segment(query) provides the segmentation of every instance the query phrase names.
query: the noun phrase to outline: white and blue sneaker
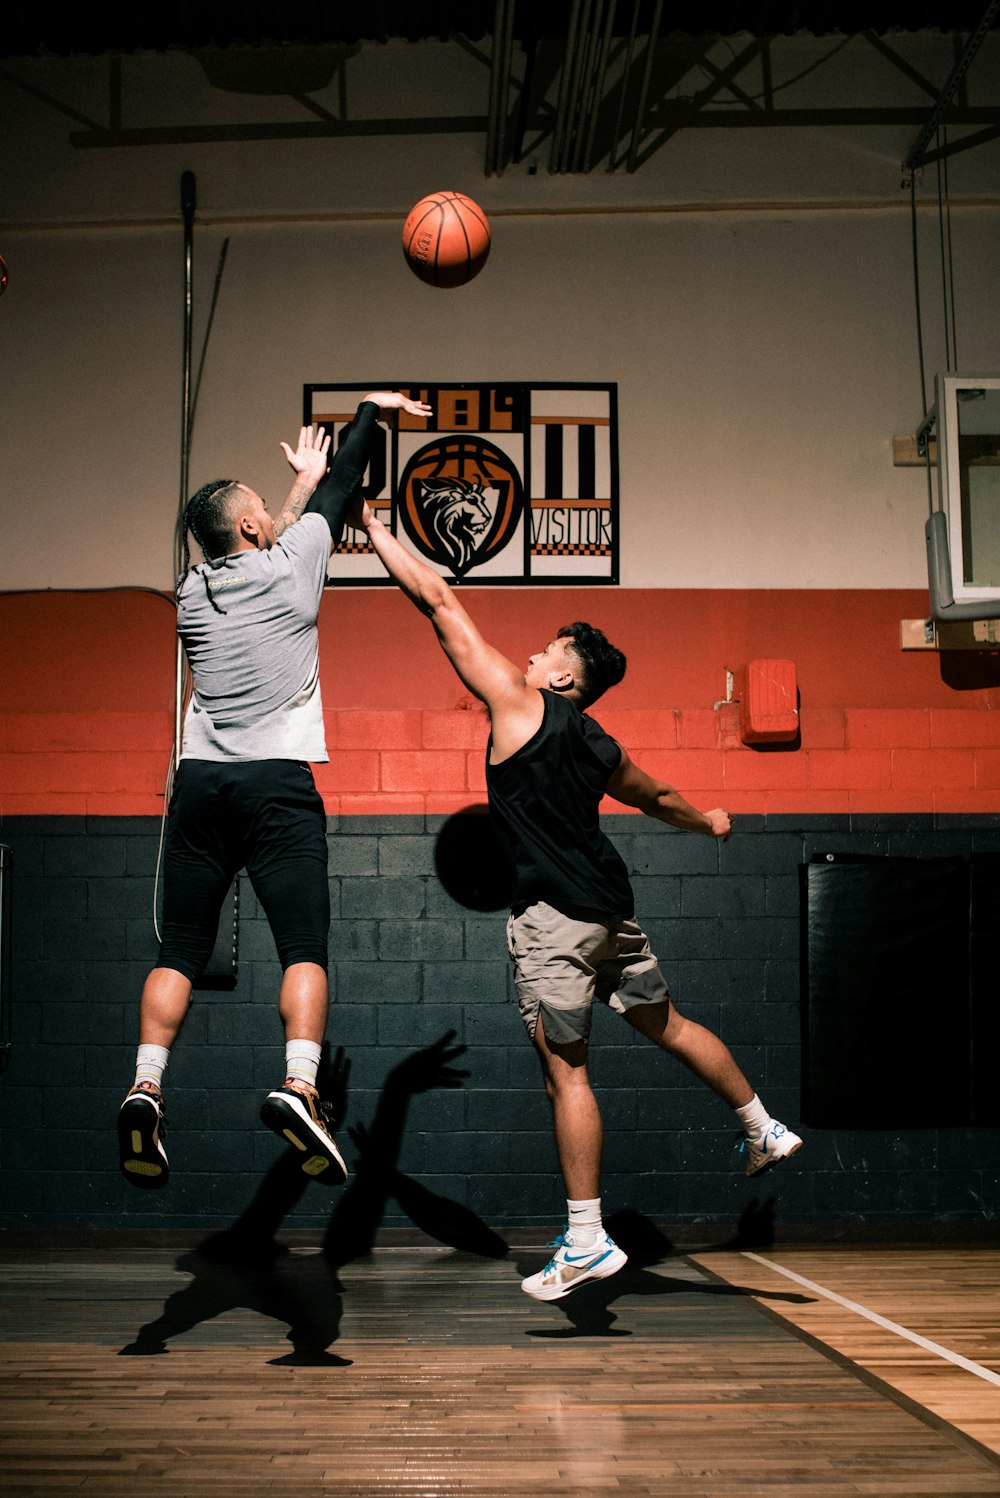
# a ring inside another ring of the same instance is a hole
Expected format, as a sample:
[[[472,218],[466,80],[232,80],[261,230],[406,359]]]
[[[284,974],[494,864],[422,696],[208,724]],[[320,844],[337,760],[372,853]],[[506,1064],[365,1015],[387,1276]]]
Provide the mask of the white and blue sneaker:
[[[772,1119],[763,1134],[755,1138],[744,1136],[739,1143],[739,1149],[744,1158],[746,1176],[754,1176],[765,1171],[778,1161],[794,1154],[802,1145],[802,1139],[779,1121]]]
[[[548,1245],[557,1251],[543,1269],[522,1281],[521,1289],[531,1297],[546,1301],[562,1298],[588,1281],[610,1277],[627,1263],[627,1256],[605,1232],[595,1244],[585,1249],[575,1246],[565,1231]]]

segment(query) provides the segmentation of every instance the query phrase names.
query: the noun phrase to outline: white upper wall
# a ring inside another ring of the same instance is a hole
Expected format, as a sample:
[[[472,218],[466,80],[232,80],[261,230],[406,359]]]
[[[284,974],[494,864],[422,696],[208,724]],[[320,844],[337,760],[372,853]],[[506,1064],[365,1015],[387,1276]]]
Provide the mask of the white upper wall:
[[[891,436],[913,431],[920,417],[908,195],[899,168],[917,125],[683,129],[661,144],[636,173],[548,174],[548,144],[528,133],[529,158],[495,178],[483,177],[484,131],[233,141],[80,146],[80,132],[111,122],[108,59],[15,60],[0,79],[0,138],[10,289],[0,302],[0,503],[8,535],[0,587],[171,586],[178,494],[183,260],[178,181],[186,168],[197,174],[195,354],[198,363],[222,241],[230,240],[196,411],[189,488],[220,475],[243,477],[276,506],[290,481],[277,441],[298,431],[304,382],[501,379],[618,381],[620,403],[622,584],[631,587],[924,587],[926,486],[921,470],[892,468]],[[264,54],[156,55],[121,59],[121,129],[136,132],[320,120],[292,97],[302,57]],[[316,107],[355,121],[484,115],[488,64],[456,42],[363,46],[326,88],[309,93]],[[1000,142],[955,155],[948,164],[960,367],[1000,369],[1000,308],[994,286],[1000,216]],[[771,71],[779,108],[931,107],[931,96],[866,42],[799,37],[774,44]],[[487,269],[467,288],[442,292],[421,285],[403,265],[398,232],[413,200],[443,186],[469,192],[490,214],[495,242]],[[928,167],[918,191],[927,372],[945,365],[935,170]],[[745,41],[717,42],[702,61],[680,48],[662,59],[668,97],[696,95]],[[938,88],[955,60],[948,37],[890,38],[905,63]],[[998,39],[989,37],[968,79],[970,104],[998,105]],[[737,79],[747,96],[763,88],[757,61]],[[279,81],[286,93],[247,93]]]

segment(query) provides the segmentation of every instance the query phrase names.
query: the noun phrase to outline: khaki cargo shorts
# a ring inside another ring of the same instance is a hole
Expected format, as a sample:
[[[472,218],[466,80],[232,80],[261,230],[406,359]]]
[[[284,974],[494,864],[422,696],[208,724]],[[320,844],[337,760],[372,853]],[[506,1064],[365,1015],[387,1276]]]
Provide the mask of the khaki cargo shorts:
[[[533,1038],[540,1012],[544,1015],[544,1035],[549,1042],[564,1045],[589,1037],[593,1002],[601,1002],[622,1015],[636,1005],[667,1003],[670,993],[647,938],[633,917],[621,918],[595,911],[575,909],[570,913],[540,901],[507,921],[508,950],[515,969],[515,982],[520,1012],[529,1035]]]

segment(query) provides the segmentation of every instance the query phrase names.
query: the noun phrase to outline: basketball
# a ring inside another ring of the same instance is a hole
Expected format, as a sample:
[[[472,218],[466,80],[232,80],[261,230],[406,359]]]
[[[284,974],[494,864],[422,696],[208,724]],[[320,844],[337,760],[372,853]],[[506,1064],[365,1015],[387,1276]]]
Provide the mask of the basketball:
[[[478,274],[489,255],[491,240],[489,222],[483,210],[470,198],[454,191],[441,191],[423,198],[412,207],[404,223],[402,235],[403,250],[409,267],[422,282],[441,288],[450,288],[466,284]]]

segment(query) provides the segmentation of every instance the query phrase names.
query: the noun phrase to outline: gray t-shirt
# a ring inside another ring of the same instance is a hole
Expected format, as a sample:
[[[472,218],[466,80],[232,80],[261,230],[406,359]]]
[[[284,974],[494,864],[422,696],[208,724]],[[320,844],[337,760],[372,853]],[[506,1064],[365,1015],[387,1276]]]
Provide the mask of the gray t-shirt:
[[[182,758],[216,761],[279,759],[320,762],[327,760],[320,689],[317,621],[330,555],[330,529],[323,515],[309,513],[290,526],[271,549],[264,551],[246,550],[190,569],[178,594],[178,629],[193,676],[193,693],[185,719]],[[212,598],[226,613],[214,609]]]

